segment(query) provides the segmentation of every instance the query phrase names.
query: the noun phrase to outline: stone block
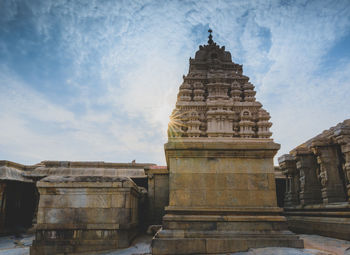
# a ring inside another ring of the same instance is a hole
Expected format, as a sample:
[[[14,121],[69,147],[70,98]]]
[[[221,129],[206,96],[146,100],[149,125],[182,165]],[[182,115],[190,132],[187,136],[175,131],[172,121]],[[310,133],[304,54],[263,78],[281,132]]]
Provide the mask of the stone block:
[[[205,254],[206,252],[206,244],[205,239],[197,239],[193,238],[181,239],[175,239],[178,240],[172,239],[168,238],[170,239],[153,239],[152,242],[152,254],[172,255],[193,254]]]
[[[249,140],[243,142],[228,138],[225,142],[198,138],[199,139],[187,139],[171,140],[165,145],[169,172],[169,207],[166,207],[166,214],[163,218],[163,229],[157,233],[152,242],[152,254],[212,254],[229,253],[248,250],[247,248],[272,246],[303,247],[303,242],[287,230],[286,219],[280,215],[282,210],[277,207],[273,163],[272,158],[278,147],[270,140],[261,141]]]
[[[91,252],[127,247],[137,233],[138,217],[138,200],[140,196],[140,192],[135,184],[128,177],[104,177],[102,182],[93,182],[96,180],[87,176],[78,176],[66,178],[48,177],[42,180],[37,184],[41,197],[39,204],[36,229],[36,237],[31,248],[31,254],[49,254]]]
[[[240,239],[236,239],[216,238],[213,238],[206,240],[206,253],[208,254],[223,253],[230,253],[234,252],[245,251],[249,249],[248,242],[244,238]]]

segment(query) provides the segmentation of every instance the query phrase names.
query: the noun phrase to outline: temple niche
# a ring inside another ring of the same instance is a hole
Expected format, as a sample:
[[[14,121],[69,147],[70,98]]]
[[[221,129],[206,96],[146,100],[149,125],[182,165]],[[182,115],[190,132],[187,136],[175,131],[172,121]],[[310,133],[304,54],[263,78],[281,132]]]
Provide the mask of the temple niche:
[[[253,248],[273,246],[280,246],[302,248],[304,242],[287,229],[286,219],[282,214],[282,209],[277,206],[275,177],[273,159],[280,146],[270,139],[272,134],[269,129],[271,125],[269,114],[255,98],[254,86],[243,73],[242,65],[232,62],[231,54],[213,41],[210,33],[208,44],[199,47],[194,59],[189,60],[189,71],[180,87],[175,108],[171,115],[168,132],[168,141],[165,145],[166,160],[169,172],[169,204],[165,209],[162,228],[155,236],[152,242],[152,254],[166,255],[175,254],[219,254],[243,251]]]
[[[350,119],[348,119],[300,145],[294,149],[288,154],[284,155],[279,158],[279,163],[287,179],[287,187],[285,195],[285,215],[287,216],[290,229],[297,232],[303,233],[318,234],[343,239],[350,240],[350,222],[348,217],[350,212],[349,204],[350,198]]]

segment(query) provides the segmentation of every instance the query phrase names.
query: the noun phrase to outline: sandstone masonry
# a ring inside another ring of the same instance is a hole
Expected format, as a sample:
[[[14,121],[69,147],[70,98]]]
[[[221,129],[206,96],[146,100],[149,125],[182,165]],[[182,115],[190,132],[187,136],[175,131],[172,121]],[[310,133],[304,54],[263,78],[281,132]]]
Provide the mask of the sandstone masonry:
[[[166,214],[163,218],[163,229],[157,233],[152,242],[152,254],[220,254],[247,250],[248,248],[274,246],[303,247],[303,242],[287,229],[286,219],[281,215],[282,210],[277,207],[273,158],[280,146],[271,139],[269,115],[255,99],[254,87],[242,73],[242,66],[232,62],[230,53],[213,42],[211,34],[207,45],[200,46],[194,59],[190,59],[189,72],[179,90],[178,99],[169,124],[168,141],[164,146],[169,173],[169,205],[165,209]]]
[[[350,209],[349,201],[350,193],[350,120],[348,119],[311,139],[297,147],[288,154],[284,155],[279,158],[279,164],[287,178],[287,187],[285,195],[285,209],[288,219],[289,227],[296,232],[318,234],[338,238],[350,240],[350,219],[349,221]]]

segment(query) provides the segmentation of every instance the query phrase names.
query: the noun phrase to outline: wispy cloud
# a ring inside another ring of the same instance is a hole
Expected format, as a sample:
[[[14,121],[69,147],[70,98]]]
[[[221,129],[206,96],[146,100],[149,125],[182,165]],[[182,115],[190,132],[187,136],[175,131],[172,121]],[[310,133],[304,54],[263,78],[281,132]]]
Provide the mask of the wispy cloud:
[[[2,155],[7,155],[6,159],[17,161],[19,157],[22,162],[32,163],[45,159],[76,160],[130,161],[135,158],[145,161],[157,161],[162,152],[160,148],[148,138],[152,138],[157,141],[152,130],[147,131],[142,127],[135,126],[126,119],[122,119],[113,113],[113,109],[97,110],[90,110],[81,115],[75,113],[60,105],[52,103],[46,96],[31,89],[21,79],[14,79],[15,74],[9,74],[2,70],[0,77],[0,109],[0,117],[2,124],[0,128],[0,151]]]
[[[346,98],[350,91],[350,59],[345,58],[336,63],[325,63],[325,56],[345,37],[350,36],[350,8],[347,1],[269,1],[259,2],[237,1],[156,1],[88,1],[8,1],[0,2],[0,93],[0,115],[2,122],[0,126],[0,157],[16,161],[33,163],[43,159],[92,160],[127,161],[134,159],[164,164],[163,144],[166,140],[166,130],[169,116],[175,103],[177,91],[188,68],[188,58],[193,56],[199,45],[206,42],[206,31],[210,25],[214,31],[214,40],[231,51],[234,61],[244,65],[244,71],[256,86],[258,99],[272,115],[274,139],[283,145],[280,153],[285,153],[305,140],[349,116],[350,103]]]

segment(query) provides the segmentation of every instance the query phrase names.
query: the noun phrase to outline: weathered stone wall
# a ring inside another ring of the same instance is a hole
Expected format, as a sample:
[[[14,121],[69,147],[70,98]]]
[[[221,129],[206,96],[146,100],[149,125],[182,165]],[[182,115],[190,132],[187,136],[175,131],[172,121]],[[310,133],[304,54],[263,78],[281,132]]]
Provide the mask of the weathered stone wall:
[[[169,174],[168,170],[166,166],[162,167],[163,166],[151,166],[145,169],[148,179],[148,225],[162,225],[162,218],[165,213],[165,207],[169,205]]]
[[[83,252],[88,252],[113,249],[127,247],[135,236],[137,232],[138,220],[138,201],[140,194],[138,187],[128,177],[102,177],[77,176],[73,177],[48,177],[37,183],[40,194],[40,199],[37,219],[36,236],[31,249],[31,254],[46,254],[67,253],[71,254]]]
[[[279,158],[280,166],[289,181],[287,187],[285,198],[285,211],[288,218],[289,227],[294,231],[302,233],[319,234],[332,237],[350,240],[350,187],[349,183],[350,177],[350,119],[345,121],[313,138],[291,151],[292,152]]]
[[[269,140],[263,139],[193,138],[189,139],[173,138],[165,145],[166,156],[169,170],[169,205],[166,209],[166,214],[163,218],[163,228],[154,238],[152,244],[152,254],[219,254],[243,251],[253,247],[280,246],[303,247],[303,242],[287,230],[286,219],[280,215],[282,209],[277,207],[276,199],[274,170],[272,158],[280,146]]]
[[[179,205],[191,207],[197,207],[208,206],[214,208],[219,208],[223,206],[230,207],[242,206],[249,207],[276,207],[276,201],[274,171],[271,160],[267,160],[263,158],[251,158],[247,160],[237,157],[202,157],[198,155],[192,157],[179,158],[174,156],[170,158],[169,164],[174,166],[173,170],[170,174],[169,184],[171,189],[169,206],[174,206]]]

